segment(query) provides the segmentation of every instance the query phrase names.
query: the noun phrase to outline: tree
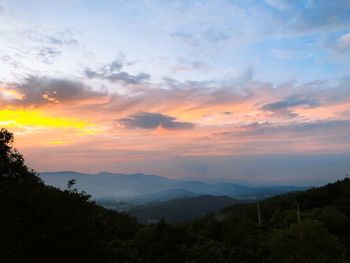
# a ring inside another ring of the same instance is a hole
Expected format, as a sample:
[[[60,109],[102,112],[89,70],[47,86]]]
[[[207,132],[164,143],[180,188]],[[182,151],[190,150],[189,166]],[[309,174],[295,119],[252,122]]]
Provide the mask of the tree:
[[[23,181],[35,183],[40,183],[41,181],[39,177],[37,177],[35,172],[27,167],[24,163],[24,158],[13,146],[14,139],[13,134],[2,128],[0,131],[0,177],[11,177],[15,178],[20,181]]]
[[[72,188],[76,183],[76,179],[72,179],[68,181],[67,185],[67,189],[69,190],[73,189]]]
[[[90,196],[70,190],[62,191],[56,188],[44,185],[35,172],[27,167],[21,154],[13,148],[13,134],[1,128],[0,145],[0,262],[55,262],[59,263],[100,262],[134,262],[138,252],[129,244],[138,228],[137,222],[127,215],[105,209],[88,200]]]
[[[337,237],[328,233],[321,223],[315,220],[306,219],[299,224],[293,224],[289,229],[276,230],[271,234],[269,242],[270,247],[273,260],[273,262],[290,263],[304,262],[313,263],[317,263],[342,262],[345,249]]]

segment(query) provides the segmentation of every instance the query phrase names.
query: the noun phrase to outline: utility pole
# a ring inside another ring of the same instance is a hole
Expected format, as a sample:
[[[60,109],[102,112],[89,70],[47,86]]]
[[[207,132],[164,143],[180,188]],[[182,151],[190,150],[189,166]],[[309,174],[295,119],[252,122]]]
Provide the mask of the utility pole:
[[[301,220],[300,219],[300,215],[299,204],[297,201],[296,205],[297,213],[297,222],[299,225]]]
[[[261,225],[262,224],[261,219],[260,206],[259,202],[259,198],[257,197],[256,196],[257,208],[257,212],[258,220],[258,224]]]

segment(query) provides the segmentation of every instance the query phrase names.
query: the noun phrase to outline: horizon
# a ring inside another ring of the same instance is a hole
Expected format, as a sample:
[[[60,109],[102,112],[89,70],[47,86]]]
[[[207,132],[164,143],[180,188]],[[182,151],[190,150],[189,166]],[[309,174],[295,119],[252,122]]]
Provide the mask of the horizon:
[[[350,2],[345,0],[327,1],[252,0],[248,1],[137,1],[133,2],[115,1],[16,1],[5,0],[0,2],[0,125],[15,134],[15,147],[24,155],[27,165],[38,171],[80,171],[86,173],[107,172],[129,174],[133,173],[152,174],[174,179],[193,178],[204,181],[226,179],[259,183],[300,184],[304,182],[322,183],[343,178],[350,170],[350,59]]]
[[[263,180],[258,181],[256,180],[243,179],[234,177],[205,178],[201,177],[178,177],[174,178],[155,174],[139,172],[127,173],[113,172],[103,171],[91,173],[92,172],[86,172],[70,170],[58,170],[56,171],[44,171],[38,172],[39,176],[45,174],[62,174],[60,173],[69,174],[75,174],[93,176],[98,176],[107,174],[114,176],[128,176],[141,175],[147,177],[155,177],[167,179],[171,180],[188,181],[193,181],[207,183],[229,183],[246,186],[253,187],[262,187],[269,186],[269,187],[278,186],[318,187],[341,180],[348,178],[348,174],[342,175],[338,175],[337,177],[317,179],[318,178],[307,180],[293,181],[289,181]],[[77,184],[79,185],[79,180],[77,180]]]

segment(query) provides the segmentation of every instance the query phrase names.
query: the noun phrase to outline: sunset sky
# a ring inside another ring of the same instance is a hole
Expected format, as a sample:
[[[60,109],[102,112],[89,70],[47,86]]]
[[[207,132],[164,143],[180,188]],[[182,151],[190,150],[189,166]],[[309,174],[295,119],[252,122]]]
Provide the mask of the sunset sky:
[[[235,178],[240,180],[296,183],[341,178],[350,170],[350,0],[316,0],[166,1],[82,1],[74,0],[40,1],[0,0],[0,126],[15,132],[16,146],[25,156],[28,165],[39,171],[73,170],[93,173],[103,171],[130,173],[138,172],[149,173],[175,178],[201,178],[206,179]]]

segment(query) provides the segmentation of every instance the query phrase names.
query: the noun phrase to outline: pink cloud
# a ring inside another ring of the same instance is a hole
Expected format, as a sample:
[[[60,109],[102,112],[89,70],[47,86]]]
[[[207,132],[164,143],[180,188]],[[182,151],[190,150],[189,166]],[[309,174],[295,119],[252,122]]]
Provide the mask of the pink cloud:
[[[342,46],[346,46],[350,45],[350,33],[349,33],[342,35],[338,40],[338,41]]]

